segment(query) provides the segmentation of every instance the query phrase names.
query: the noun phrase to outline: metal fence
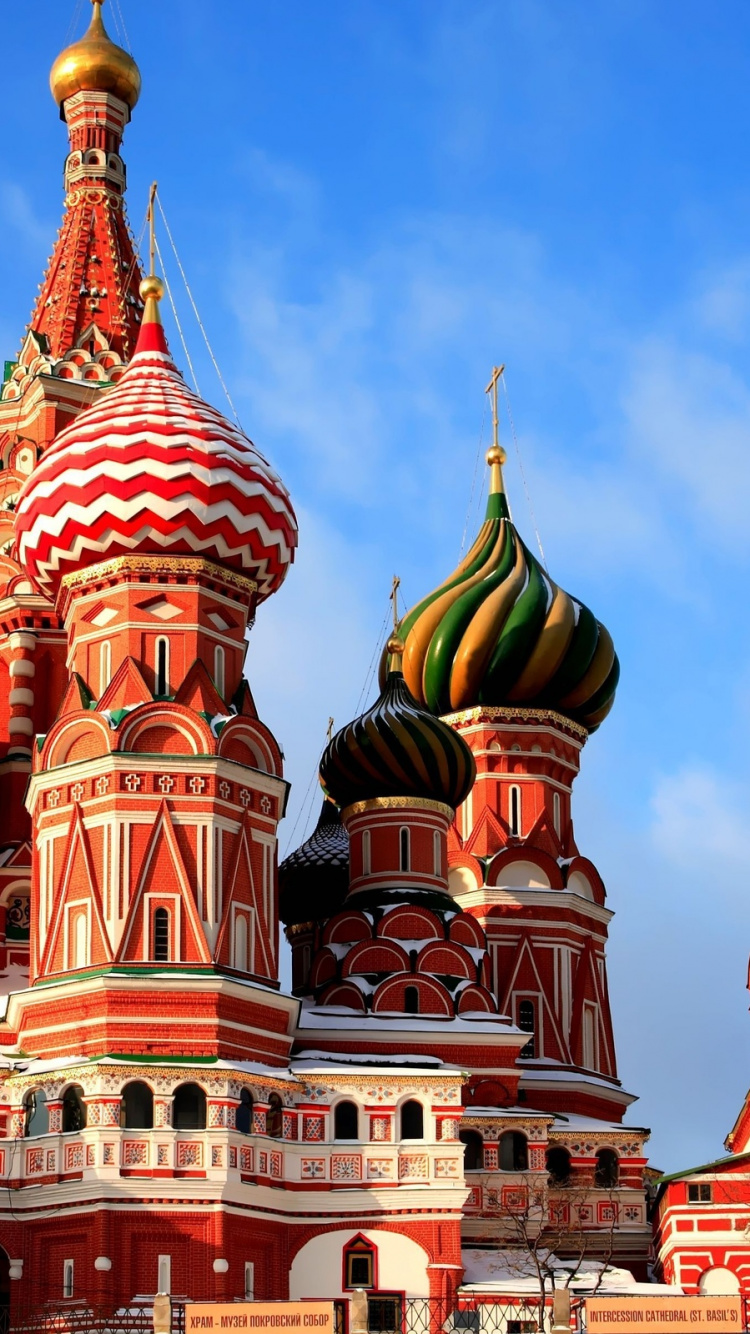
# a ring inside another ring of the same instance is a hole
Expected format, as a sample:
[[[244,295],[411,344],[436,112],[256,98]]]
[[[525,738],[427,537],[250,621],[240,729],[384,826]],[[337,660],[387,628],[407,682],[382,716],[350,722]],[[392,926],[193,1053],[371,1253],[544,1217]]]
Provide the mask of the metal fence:
[[[56,1301],[29,1306],[17,1305],[0,1307],[0,1334],[154,1334],[152,1306],[119,1307],[77,1304]],[[184,1334],[185,1320],[185,1307],[175,1302],[172,1307],[172,1334]]]

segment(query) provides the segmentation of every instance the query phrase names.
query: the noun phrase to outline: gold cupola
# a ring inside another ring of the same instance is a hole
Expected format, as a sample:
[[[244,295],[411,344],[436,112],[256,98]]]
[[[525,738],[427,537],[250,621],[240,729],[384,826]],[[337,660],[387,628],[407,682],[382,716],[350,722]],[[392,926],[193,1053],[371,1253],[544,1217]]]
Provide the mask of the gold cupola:
[[[104,26],[101,10],[104,0],[92,0],[94,10],[89,28],[82,38],[65,49],[54,62],[50,76],[50,85],[53,96],[61,109],[68,98],[81,91],[107,92],[124,102],[132,111],[140,96],[141,78],[137,63],[126,51],[111,40]]]

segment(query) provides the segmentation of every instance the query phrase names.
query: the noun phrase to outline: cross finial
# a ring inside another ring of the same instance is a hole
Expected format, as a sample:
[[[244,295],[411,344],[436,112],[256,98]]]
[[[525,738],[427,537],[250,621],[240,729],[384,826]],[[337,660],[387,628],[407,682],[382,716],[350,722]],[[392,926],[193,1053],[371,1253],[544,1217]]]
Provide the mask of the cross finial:
[[[393,625],[394,635],[398,630],[399,621],[398,610],[398,589],[400,585],[400,577],[394,574],[392,584],[392,590],[389,596],[393,606]]]
[[[333,732],[334,726],[334,718],[331,716],[329,716],[327,730],[327,739],[329,744],[332,739]]]
[[[156,238],[155,233],[155,203],[158,186],[158,182],[153,182],[150,189],[148,207],[149,241],[149,275],[153,276],[155,272]]]
[[[504,372],[504,364],[493,368],[491,380],[487,386],[485,392],[490,394],[493,417],[493,447],[497,448],[499,444],[498,396],[498,383]]]

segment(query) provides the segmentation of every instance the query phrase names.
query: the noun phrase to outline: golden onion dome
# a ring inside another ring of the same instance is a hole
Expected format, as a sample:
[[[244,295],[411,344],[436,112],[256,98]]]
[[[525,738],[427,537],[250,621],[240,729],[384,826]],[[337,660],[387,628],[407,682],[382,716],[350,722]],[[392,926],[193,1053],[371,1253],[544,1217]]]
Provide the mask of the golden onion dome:
[[[61,108],[65,101],[79,91],[98,91],[110,93],[125,102],[132,111],[140,96],[141,78],[137,64],[128,53],[109,38],[103,23],[101,12],[102,0],[92,0],[94,10],[89,28],[80,40],[66,48],[55,60],[50,75],[50,87],[56,102]]]

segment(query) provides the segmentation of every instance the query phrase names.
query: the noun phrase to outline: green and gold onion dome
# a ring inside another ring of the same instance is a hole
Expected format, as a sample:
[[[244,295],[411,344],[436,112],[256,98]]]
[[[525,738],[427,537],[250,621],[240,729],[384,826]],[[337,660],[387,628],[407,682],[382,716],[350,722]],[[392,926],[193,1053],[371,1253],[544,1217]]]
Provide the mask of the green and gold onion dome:
[[[480,706],[501,707],[516,705],[556,710],[593,732],[612,708],[619,675],[619,664],[610,634],[584,604],[558,587],[521,540],[510,517],[502,479],[503,450],[495,444],[486,454],[491,473],[486,518],[470,551],[452,575],[401,619],[398,632],[405,645],[402,669],[406,686],[418,703],[440,716]],[[386,650],[382,669],[387,672],[390,658]]]
[[[470,749],[458,734],[418,703],[407,688],[401,669],[400,642],[393,638],[389,640],[390,666],[382,692],[372,707],[338,732],[326,747],[320,765],[320,780],[326,792],[342,808],[363,800],[392,797],[427,799],[445,804],[454,809],[465,799],[474,781],[475,765]]]

